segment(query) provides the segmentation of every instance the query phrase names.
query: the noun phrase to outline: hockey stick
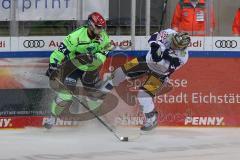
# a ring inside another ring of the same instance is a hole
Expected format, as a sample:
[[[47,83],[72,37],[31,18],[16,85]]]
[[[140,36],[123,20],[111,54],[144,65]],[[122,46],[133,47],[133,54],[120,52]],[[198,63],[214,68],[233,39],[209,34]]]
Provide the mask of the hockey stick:
[[[100,122],[104,127],[105,125],[105,128],[113,134],[118,140],[123,141],[127,141],[136,139],[138,137],[126,137],[120,136],[105,122],[92,110],[85,104],[80,100],[79,99],[77,96],[75,96],[73,92],[68,89],[67,88],[58,78],[55,78],[56,81],[66,90],[68,90],[73,97],[86,109]]]
[[[163,26],[164,18],[166,14],[167,4],[168,0],[164,0],[163,8],[161,17],[160,26],[160,30],[162,30]]]

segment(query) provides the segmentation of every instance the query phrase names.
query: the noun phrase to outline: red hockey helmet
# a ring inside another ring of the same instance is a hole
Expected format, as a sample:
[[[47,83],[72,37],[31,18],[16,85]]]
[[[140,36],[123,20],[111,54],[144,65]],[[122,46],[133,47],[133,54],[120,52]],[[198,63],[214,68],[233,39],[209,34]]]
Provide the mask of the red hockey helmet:
[[[93,30],[95,34],[99,34],[101,30],[106,28],[106,21],[101,14],[97,12],[95,12],[91,13],[88,17],[88,24],[91,28],[92,27]]]

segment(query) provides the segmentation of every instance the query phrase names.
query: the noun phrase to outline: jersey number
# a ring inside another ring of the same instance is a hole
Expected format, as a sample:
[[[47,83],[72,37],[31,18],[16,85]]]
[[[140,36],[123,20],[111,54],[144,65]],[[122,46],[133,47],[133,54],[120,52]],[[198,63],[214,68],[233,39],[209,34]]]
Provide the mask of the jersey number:
[[[64,43],[61,43],[59,46],[58,50],[64,54],[64,55],[68,55],[70,52],[67,48]]]

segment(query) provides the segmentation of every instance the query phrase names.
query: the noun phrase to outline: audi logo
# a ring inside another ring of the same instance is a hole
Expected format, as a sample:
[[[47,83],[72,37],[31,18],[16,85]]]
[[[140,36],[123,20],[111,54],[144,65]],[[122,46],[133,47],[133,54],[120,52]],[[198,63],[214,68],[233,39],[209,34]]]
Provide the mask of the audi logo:
[[[26,48],[43,48],[45,46],[45,42],[42,40],[26,40],[23,42],[23,46]]]
[[[236,48],[238,44],[236,40],[218,40],[215,42],[215,46],[218,48]]]

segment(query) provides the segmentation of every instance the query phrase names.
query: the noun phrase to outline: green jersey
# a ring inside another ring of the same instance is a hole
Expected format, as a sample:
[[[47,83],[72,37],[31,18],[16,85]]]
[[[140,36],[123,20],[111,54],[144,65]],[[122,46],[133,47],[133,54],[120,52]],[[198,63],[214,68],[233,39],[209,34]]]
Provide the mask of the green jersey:
[[[100,38],[96,39],[90,39],[88,35],[88,30],[86,26],[84,26],[74,31],[68,35],[61,44],[58,49],[57,49],[51,54],[50,59],[50,63],[56,63],[60,64],[65,60],[71,60],[74,65],[81,70],[86,71],[91,71],[95,70],[104,63],[106,59],[106,55],[105,54],[110,48],[110,40],[106,32],[104,31],[103,30],[100,34]],[[79,54],[92,54],[94,55],[94,59],[92,63],[83,65],[79,61],[75,56]]]

